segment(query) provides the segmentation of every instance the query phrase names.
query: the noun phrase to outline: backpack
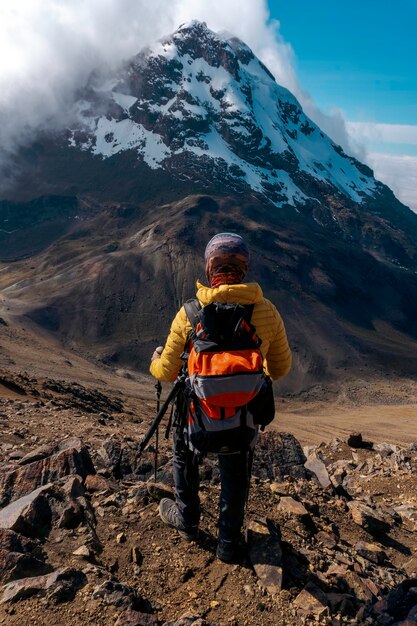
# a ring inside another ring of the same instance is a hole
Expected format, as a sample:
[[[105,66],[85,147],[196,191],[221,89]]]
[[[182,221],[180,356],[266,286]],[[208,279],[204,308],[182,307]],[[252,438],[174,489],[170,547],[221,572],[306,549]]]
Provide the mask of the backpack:
[[[270,391],[267,397],[273,399],[272,386],[268,382],[263,370],[263,358],[260,350],[261,342],[251,321],[254,305],[229,304],[213,302],[202,308],[198,300],[194,299],[185,303],[184,307],[192,327],[183,356],[186,371],[187,419],[185,429],[189,447],[198,452],[234,453],[251,449],[256,441],[257,433],[256,406],[259,411],[259,397],[265,396],[265,390],[269,385]],[[268,423],[273,419],[274,409]]]

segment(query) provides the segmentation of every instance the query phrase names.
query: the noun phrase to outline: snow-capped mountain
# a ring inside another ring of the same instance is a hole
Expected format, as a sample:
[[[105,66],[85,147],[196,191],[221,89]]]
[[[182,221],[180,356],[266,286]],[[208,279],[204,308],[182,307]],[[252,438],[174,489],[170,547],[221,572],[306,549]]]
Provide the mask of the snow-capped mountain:
[[[107,159],[127,151],[133,151],[139,160],[153,170],[165,170],[176,178],[204,184],[213,180],[231,190],[251,189],[266,196],[277,205],[301,206],[313,202],[320,204],[326,193],[358,203],[369,198],[375,198],[384,186],[375,181],[370,169],[345,153],[306,116],[296,98],[286,89],[278,85],[271,73],[241,40],[213,33],[205,23],[194,21],[180,27],[174,34],[140,53],[115,74],[103,80],[99,74],[94,75],[76,105],[77,121],[67,135],[70,147]]]

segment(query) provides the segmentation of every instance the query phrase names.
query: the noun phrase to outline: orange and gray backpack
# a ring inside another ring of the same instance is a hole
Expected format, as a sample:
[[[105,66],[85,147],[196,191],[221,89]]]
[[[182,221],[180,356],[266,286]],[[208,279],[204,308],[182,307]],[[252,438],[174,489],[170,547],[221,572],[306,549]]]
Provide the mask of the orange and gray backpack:
[[[255,443],[259,424],[269,423],[274,415],[272,386],[263,369],[263,359],[260,349],[261,342],[251,321],[254,305],[229,304],[213,302],[202,308],[198,300],[194,299],[184,303],[185,310],[192,327],[183,356],[186,372],[187,420],[185,431],[189,447],[197,452],[234,453],[251,449]]]

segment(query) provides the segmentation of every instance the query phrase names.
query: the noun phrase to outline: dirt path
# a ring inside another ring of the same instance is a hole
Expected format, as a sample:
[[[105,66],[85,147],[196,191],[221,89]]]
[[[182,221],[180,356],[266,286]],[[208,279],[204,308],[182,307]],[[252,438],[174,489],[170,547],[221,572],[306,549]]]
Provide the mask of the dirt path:
[[[279,406],[279,411],[273,426],[280,431],[287,431],[293,434],[305,445],[316,445],[323,441],[328,442],[334,437],[346,438],[349,433],[357,431],[362,432],[363,436],[377,442],[387,441],[398,444],[406,444],[417,440],[417,404],[406,404],[386,405],[382,404],[355,406],[342,406],[337,403],[319,406],[307,403],[292,403],[286,405],[284,409]]]

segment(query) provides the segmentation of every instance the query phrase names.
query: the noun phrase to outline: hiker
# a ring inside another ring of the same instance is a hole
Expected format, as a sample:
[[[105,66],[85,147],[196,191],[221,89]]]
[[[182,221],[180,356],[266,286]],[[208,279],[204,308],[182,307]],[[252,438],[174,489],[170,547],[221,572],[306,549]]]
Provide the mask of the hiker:
[[[217,417],[210,403],[196,397],[194,392],[194,404],[186,405],[187,416],[203,405],[203,421],[227,428],[229,423],[228,416],[238,413],[244,422],[245,443],[241,445],[242,449],[229,454],[221,453],[224,447],[217,445],[221,484],[217,557],[226,562],[236,562],[241,552],[240,538],[249,486],[252,454],[260,424],[270,423],[274,416],[274,409],[271,379],[278,379],[289,373],[292,358],[282,318],[273,304],[264,297],[259,283],[243,283],[248,268],[250,251],[241,236],[233,233],[221,233],[214,236],[207,245],[205,252],[205,267],[209,288],[197,281],[197,298],[193,304],[186,303],[179,311],[173,321],[164,351],[156,350],[152,356],[150,371],[154,377],[162,381],[174,381],[180,372],[190,335],[197,341],[202,332],[200,323],[200,332],[196,334],[194,327],[200,313],[216,308],[218,316],[223,309],[229,314],[230,305],[238,305],[241,317],[242,336],[251,327],[255,343],[249,352],[253,361],[259,353],[260,372],[249,372],[255,375],[245,377],[243,384],[250,379],[256,380],[254,390],[248,390],[248,398],[254,396],[254,402],[263,394],[271,398],[261,405],[260,418],[257,422],[248,408],[252,405],[236,400],[239,409],[221,408]],[[175,501],[168,498],[162,499],[159,506],[160,518],[169,526],[175,528],[184,539],[191,541],[197,539],[200,514],[198,463],[202,456],[201,450],[190,444],[189,430],[174,430],[174,447],[173,470],[175,489]],[[240,446],[237,428],[217,433],[208,432],[200,420],[195,420],[194,431],[199,429],[197,422],[202,426],[199,432],[191,432],[191,441],[206,438],[228,439],[228,445]],[[248,355],[248,350],[241,352],[220,352],[220,366],[238,354]],[[262,422],[265,412],[271,413],[272,401],[272,413],[266,421]],[[221,384],[222,376],[217,376],[216,384]],[[242,322],[246,311],[248,320]],[[213,352],[209,352],[209,359],[213,358]],[[225,397],[237,395],[224,393]],[[262,340],[256,345],[256,338]],[[194,354],[194,361],[199,356]]]

